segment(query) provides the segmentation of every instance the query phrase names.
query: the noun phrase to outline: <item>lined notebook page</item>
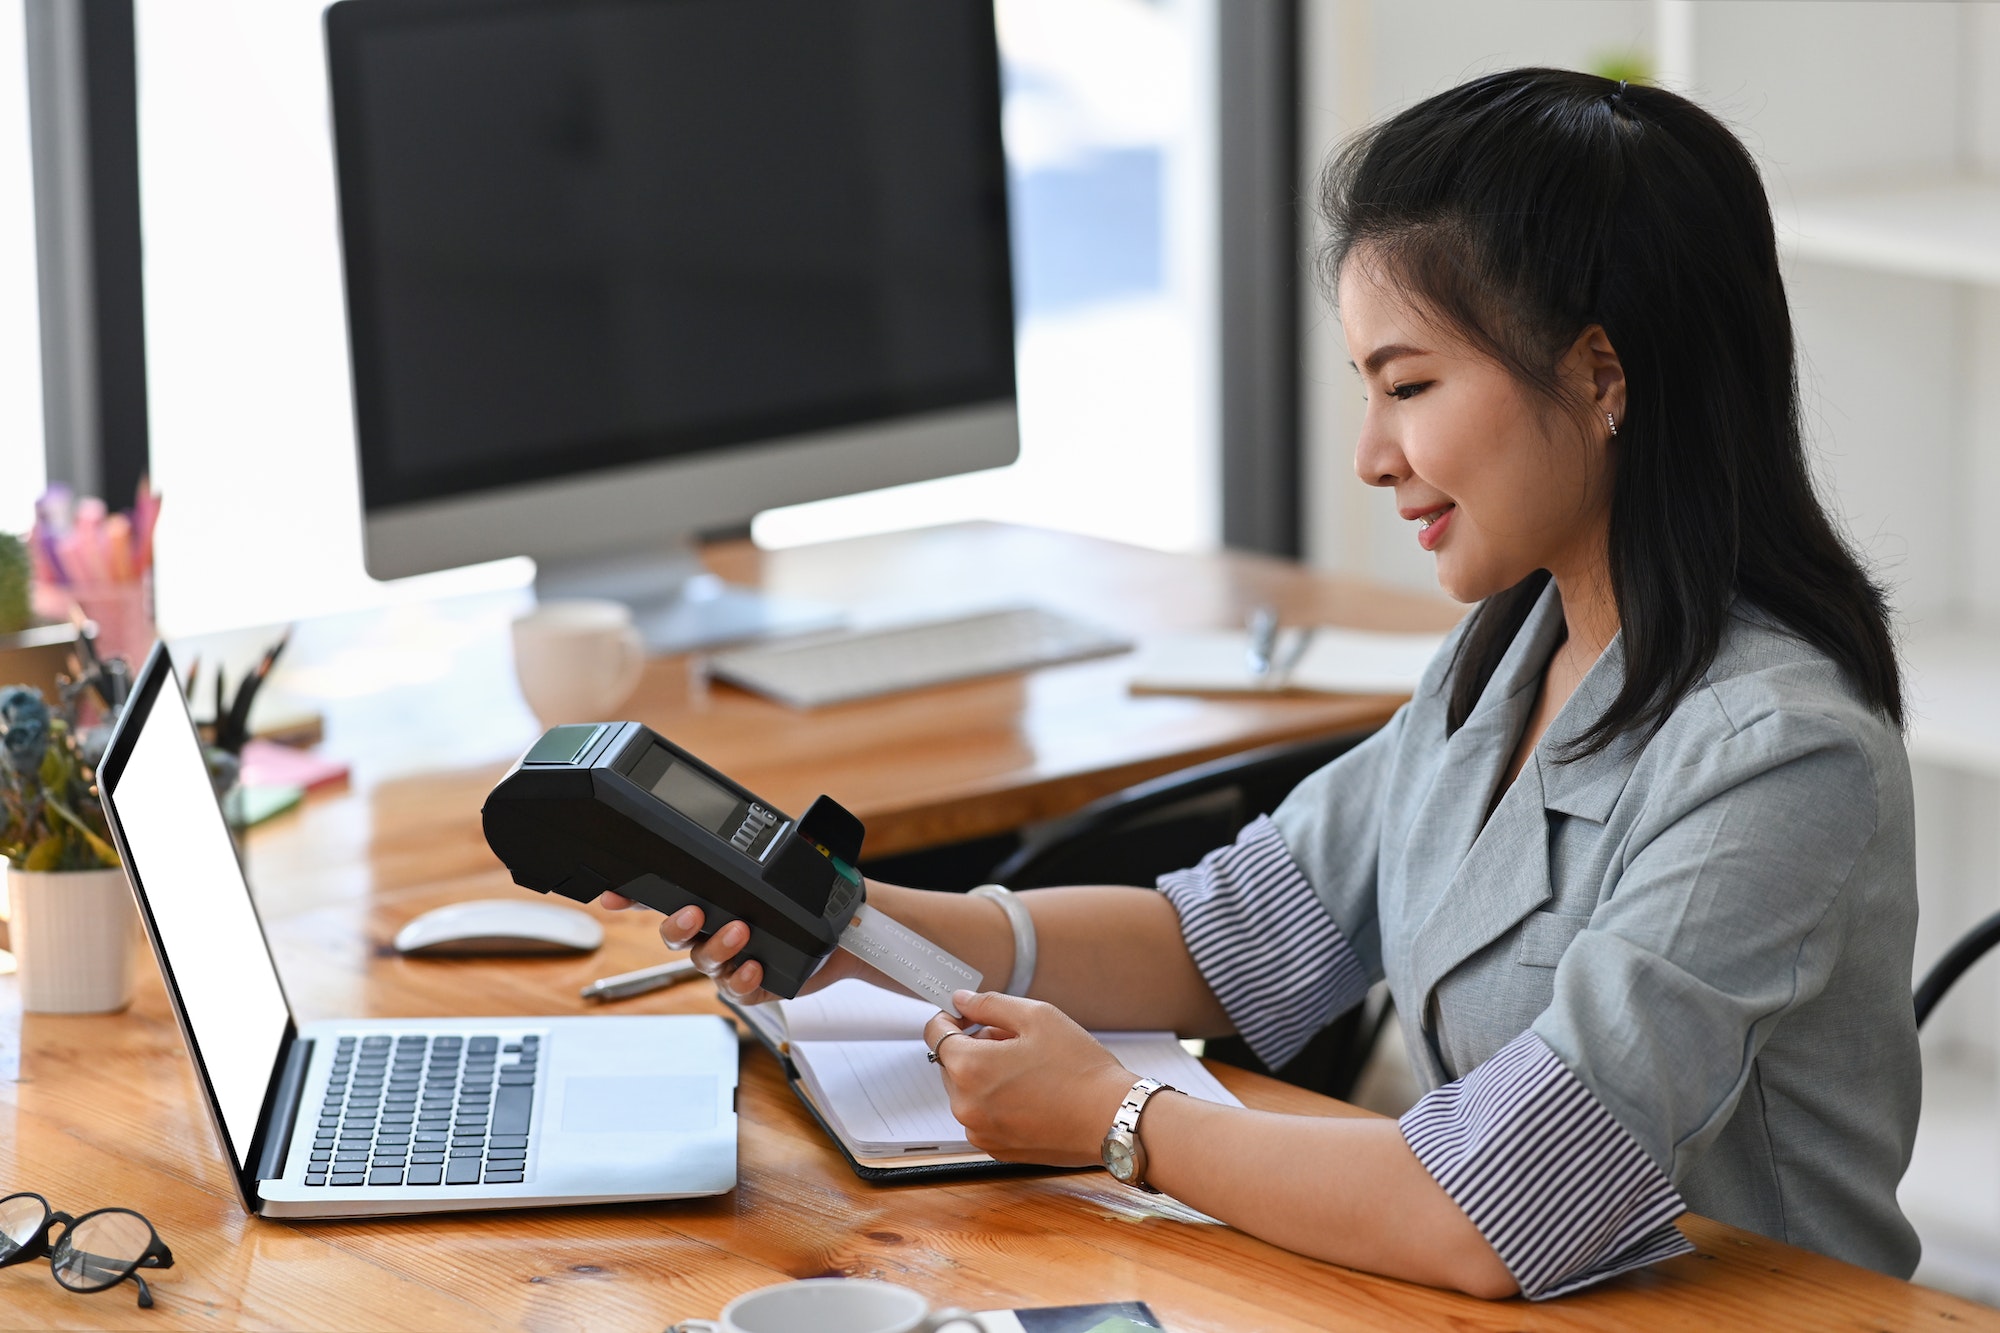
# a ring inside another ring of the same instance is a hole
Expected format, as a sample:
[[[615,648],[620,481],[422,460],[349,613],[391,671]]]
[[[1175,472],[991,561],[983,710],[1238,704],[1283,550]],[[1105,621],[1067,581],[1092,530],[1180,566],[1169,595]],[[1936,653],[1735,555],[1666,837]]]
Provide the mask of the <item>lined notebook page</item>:
[[[970,1147],[952,1114],[940,1071],[928,1062],[923,1042],[878,1040],[806,1041],[793,1039],[792,1057],[814,1098],[854,1153],[860,1156],[963,1151]],[[1109,1051],[1135,1073],[1157,1078],[1193,1096],[1230,1106],[1241,1104],[1169,1033],[1113,1033],[1098,1035]]]
[[[940,1009],[926,1000],[891,992],[861,980],[849,978],[805,997],[771,1002],[759,1008],[776,1008],[782,1016],[790,1041],[865,1041],[888,1040],[921,1041],[924,1026]]]
[[[921,1041],[794,1041],[793,1058],[815,1099],[857,1155],[876,1156],[906,1151],[960,1151],[970,1147],[960,1126],[950,1113],[948,1098],[937,1068],[929,1063]]]

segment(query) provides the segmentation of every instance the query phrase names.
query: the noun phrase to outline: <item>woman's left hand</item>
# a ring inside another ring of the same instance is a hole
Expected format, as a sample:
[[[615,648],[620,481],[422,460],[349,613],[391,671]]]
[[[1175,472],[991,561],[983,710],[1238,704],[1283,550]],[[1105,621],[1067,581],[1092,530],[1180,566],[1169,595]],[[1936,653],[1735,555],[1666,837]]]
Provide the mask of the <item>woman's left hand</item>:
[[[925,1026],[924,1041],[937,1053],[954,1113],[974,1146],[1000,1160],[1071,1166],[1098,1163],[1103,1140],[1120,1103],[1136,1079],[1098,1041],[1061,1011],[1046,1003],[1003,994],[959,991],[953,998],[964,1022],[940,1012]],[[982,1031],[965,1033],[967,1024],[984,1024]]]

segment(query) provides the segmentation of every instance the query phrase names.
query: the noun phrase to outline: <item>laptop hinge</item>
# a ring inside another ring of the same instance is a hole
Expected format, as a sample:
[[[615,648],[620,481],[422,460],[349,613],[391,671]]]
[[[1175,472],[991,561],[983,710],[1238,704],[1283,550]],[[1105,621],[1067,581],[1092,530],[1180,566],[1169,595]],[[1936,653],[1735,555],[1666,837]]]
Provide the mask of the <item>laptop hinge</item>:
[[[273,1103],[273,1115],[258,1163],[256,1179],[261,1180],[277,1179],[282,1176],[285,1160],[304,1087],[305,1077],[314,1045],[311,1039],[300,1038],[293,1042],[288,1053]]]

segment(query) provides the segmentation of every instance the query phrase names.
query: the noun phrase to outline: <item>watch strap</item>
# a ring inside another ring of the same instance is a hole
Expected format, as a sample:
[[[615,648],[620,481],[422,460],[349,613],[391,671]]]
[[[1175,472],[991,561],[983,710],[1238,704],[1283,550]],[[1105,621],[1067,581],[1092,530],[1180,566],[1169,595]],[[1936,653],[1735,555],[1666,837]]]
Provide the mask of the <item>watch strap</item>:
[[[1179,1090],[1159,1080],[1142,1076],[1133,1085],[1120,1104],[1109,1135],[1123,1134],[1131,1143],[1135,1167],[1134,1178],[1125,1183],[1146,1193],[1159,1194],[1159,1190],[1145,1181],[1146,1154],[1138,1135],[1139,1120],[1150,1098],[1157,1092]]]
[[[1114,1118],[1114,1126],[1136,1134],[1139,1118],[1147,1101],[1155,1092],[1172,1089],[1162,1081],[1148,1077],[1138,1079],[1122,1101]]]

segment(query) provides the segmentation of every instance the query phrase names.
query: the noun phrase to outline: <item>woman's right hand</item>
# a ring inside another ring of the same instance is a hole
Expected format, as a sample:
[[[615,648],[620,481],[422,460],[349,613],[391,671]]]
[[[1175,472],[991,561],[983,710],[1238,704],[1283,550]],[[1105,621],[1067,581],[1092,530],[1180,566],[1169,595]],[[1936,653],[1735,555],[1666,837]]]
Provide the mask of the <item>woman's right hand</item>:
[[[749,926],[741,920],[731,921],[704,939],[704,914],[700,908],[691,905],[663,918],[658,932],[669,949],[688,949],[697,968],[739,1004],[754,1004],[782,998],[762,988],[763,970],[758,960],[738,958],[749,940]],[[800,989],[800,994],[811,993],[846,977],[857,976],[885,984],[880,975],[845,950],[835,949]],[[600,905],[617,911],[639,905],[621,895],[608,892],[599,898]]]

